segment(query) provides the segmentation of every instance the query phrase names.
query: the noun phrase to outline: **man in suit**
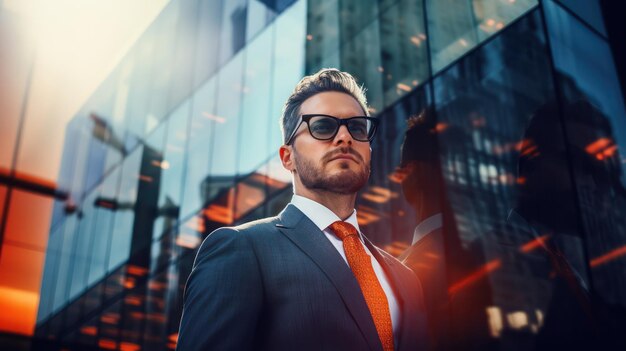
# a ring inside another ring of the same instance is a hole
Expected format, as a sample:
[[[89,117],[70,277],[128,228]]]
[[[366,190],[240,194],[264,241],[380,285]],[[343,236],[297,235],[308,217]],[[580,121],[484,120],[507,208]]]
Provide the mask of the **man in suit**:
[[[356,194],[367,182],[370,171],[370,146],[378,121],[369,117],[364,91],[350,74],[333,69],[323,69],[317,73],[303,78],[287,101],[283,111],[282,124],[284,144],[280,149],[281,164],[293,175],[294,195],[290,204],[276,217],[263,219],[235,227],[221,228],[210,234],[201,245],[185,290],[185,299],[177,350],[426,350],[428,340],[421,286],[413,272],[387,253],[377,248],[360,232],[355,207]]]

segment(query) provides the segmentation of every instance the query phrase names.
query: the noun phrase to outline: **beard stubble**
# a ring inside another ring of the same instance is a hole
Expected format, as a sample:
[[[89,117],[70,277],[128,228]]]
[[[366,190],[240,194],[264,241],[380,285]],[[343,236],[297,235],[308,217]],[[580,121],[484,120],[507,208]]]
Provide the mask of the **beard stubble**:
[[[340,161],[340,168],[346,170],[333,175],[325,175],[323,169],[324,164],[328,163],[328,160],[338,153],[349,153],[354,156],[361,162],[363,162],[362,157],[354,150],[347,148],[343,148],[329,153],[316,163],[308,159],[300,157],[296,152],[295,164],[301,181],[304,186],[311,190],[319,190],[341,194],[353,194],[360,190],[367,182],[370,174],[370,164],[366,165],[358,171],[352,171],[347,163],[351,160]]]

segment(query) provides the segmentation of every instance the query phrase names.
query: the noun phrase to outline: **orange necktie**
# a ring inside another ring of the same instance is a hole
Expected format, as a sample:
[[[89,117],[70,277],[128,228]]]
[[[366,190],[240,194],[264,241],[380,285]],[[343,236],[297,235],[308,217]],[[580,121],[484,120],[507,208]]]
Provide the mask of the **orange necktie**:
[[[333,223],[329,226],[336,236],[342,240],[345,253],[348,262],[359,284],[364,297],[371,314],[384,350],[389,351],[394,351],[393,331],[387,297],[374,272],[371,262],[370,256],[367,255],[359,238],[356,228],[347,222],[338,221]]]

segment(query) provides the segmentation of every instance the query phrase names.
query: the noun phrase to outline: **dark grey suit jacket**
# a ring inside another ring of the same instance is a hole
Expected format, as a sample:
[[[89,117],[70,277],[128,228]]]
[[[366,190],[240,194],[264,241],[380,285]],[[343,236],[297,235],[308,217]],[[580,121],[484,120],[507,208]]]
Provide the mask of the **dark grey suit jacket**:
[[[293,205],[288,205],[278,216],[260,220],[236,227],[220,228],[209,235],[201,245],[185,290],[185,299],[177,350],[382,350],[376,329],[357,281],[349,267],[337,251],[315,224]],[[421,285],[413,272],[387,253],[376,248],[367,239],[365,243],[389,276],[401,310],[401,323],[396,346],[397,350],[427,350],[426,320]]]

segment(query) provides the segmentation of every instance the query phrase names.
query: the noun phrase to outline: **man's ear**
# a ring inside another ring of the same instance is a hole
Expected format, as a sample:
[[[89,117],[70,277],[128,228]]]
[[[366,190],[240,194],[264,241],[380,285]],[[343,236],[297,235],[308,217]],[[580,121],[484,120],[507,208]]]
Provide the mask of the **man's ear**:
[[[293,150],[292,146],[288,145],[282,145],[279,150],[279,154],[281,161],[282,164],[285,169],[291,172],[294,170],[295,166],[294,167],[293,154]]]

